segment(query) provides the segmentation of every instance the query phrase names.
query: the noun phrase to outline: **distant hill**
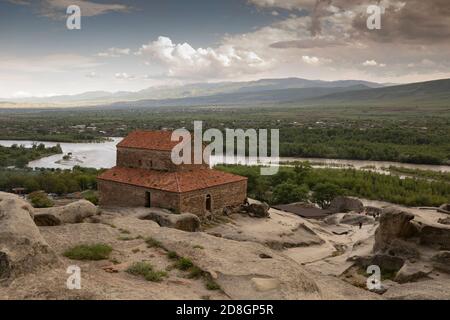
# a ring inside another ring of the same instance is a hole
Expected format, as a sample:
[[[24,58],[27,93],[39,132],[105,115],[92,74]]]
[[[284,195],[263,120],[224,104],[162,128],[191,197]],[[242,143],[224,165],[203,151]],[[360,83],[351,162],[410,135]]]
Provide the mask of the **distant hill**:
[[[405,104],[412,105],[416,104],[427,105],[431,105],[444,104],[450,106],[450,79],[437,80],[385,87],[381,88],[375,88],[355,91],[339,92],[333,93],[319,97],[315,97],[302,102],[308,104],[337,105],[400,105]]]
[[[203,96],[172,99],[154,99],[134,101],[124,101],[111,104],[108,106],[117,107],[153,107],[176,106],[206,106],[229,105],[254,105],[272,103],[289,103],[303,101],[313,98],[325,96],[334,93],[341,93],[366,89],[369,87],[362,85],[357,85],[349,87],[336,87],[326,88],[328,87],[297,88],[273,90],[227,93]]]
[[[288,89],[319,88],[348,88],[361,85],[371,88],[378,87],[382,87],[383,85],[371,82],[356,80],[324,81],[318,80],[310,80],[298,78],[284,78],[280,79],[263,79],[255,81],[241,82],[198,83],[175,86],[168,86],[152,87],[135,92],[122,91],[113,93],[105,91],[95,91],[74,95],[67,95],[48,97],[36,97],[16,99],[7,99],[11,103],[34,103],[38,104],[49,103],[54,104],[91,105],[117,102],[122,101],[153,100],[159,100],[189,98],[236,93],[258,92]],[[0,101],[7,102],[3,98]]]
[[[353,80],[331,81],[309,80],[297,78],[287,78],[285,79],[264,79],[256,81],[242,82],[201,83],[172,87],[154,87],[136,92],[123,92],[109,93],[101,91],[87,92],[80,95],[33,99],[11,100],[7,102],[0,102],[0,106],[15,108],[70,106],[74,107],[81,106],[120,108],[145,107],[188,106],[254,105],[271,104],[277,105],[287,103],[306,106],[373,106],[379,105],[388,106],[424,106],[431,105],[450,106],[450,79],[446,79],[399,85],[384,85],[363,81]]]

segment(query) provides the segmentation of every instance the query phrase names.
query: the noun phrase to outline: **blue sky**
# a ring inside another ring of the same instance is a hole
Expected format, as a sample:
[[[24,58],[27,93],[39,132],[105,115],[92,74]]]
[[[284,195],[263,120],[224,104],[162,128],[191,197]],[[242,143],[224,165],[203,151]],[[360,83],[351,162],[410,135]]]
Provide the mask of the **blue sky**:
[[[450,24],[442,0],[433,0],[425,5],[418,0],[410,0],[406,5],[396,0],[382,0],[387,12],[381,30],[371,33],[365,28],[366,6],[359,1],[271,0],[176,0],[155,1],[135,0],[126,1],[104,0],[0,0],[0,97],[7,98],[77,93],[98,90],[114,91],[143,89],[150,86],[175,85],[190,82],[239,81],[273,77],[298,77],[329,80],[344,79],[362,79],[383,82],[407,82],[446,77],[450,75],[446,57],[449,53],[448,28]],[[67,30],[65,10],[70,3],[80,5],[82,30]],[[438,12],[433,18],[434,28],[419,29],[431,12]],[[434,10],[438,4],[442,13]]]

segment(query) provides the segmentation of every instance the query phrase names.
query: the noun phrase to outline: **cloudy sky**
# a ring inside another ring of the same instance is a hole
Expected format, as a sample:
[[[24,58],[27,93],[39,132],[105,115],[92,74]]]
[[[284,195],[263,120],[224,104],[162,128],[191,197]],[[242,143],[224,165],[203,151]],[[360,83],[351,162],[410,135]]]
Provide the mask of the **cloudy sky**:
[[[450,0],[181,0],[133,0],[127,1],[105,0],[0,0],[0,97],[8,98],[78,93],[97,90],[115,91],[144,89],[150,86],[174,85],[192,82],[240,81],[264,78],[296,77],[327,80],[350,79],[402,83],[450,77]],[[384,7],[384,12],[381,16],[381,29],[369,30],[367,26],[367,7],[374,4]],[[78,5],[81,9],[81,30],[68,30],[66,25],[68,5]]]

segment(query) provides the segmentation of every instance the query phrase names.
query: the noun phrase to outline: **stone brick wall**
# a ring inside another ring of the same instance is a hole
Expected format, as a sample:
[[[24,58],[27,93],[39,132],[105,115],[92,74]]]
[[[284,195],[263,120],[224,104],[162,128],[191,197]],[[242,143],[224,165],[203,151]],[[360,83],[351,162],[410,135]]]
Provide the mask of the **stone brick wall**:
[[[197,165],[190,165],[188,164],[176,165],[172,162],[171,157],[171,152],[169,151],[148,150],[140,149],[127,148],[123,148],[117,147],[117,166],[121,167],[136,168],[150,169],[168,171],[177,171],[190,170],[207,167],[207,164]]]
[[[181,194],[181,204],[180,211],[193,213],[201,216],[206,213],[206,198],[208,194],[211,196],[211,205],[213,213],[221,213],[224,207],[241,205],[245,200],[247,196],[247,180],[242,181],[231,183],[206,189],[198,190]]]
[[[146,203],[146,191],[150,192],[151,196],[151,206],[170,209],[176,212],[188,212],[203,216],[206,212],[206,199],[207,195],[211,195],[211,205],[213,213],[221,213],[224,207],[241,205],[246,200],[247,181],[240,181],[210,188],[180,194],[145,188],[109,181],[98,180],[98,188],[100,195],[100,206],[137,207],[145,207]]]
[[[160,190],[143,188],[143,187],[134,186],[120,183],[108,181],[98,180],[98,188],[100,195],[99,202],[100,206],[136,207],[145,207],[146,203],[146,192],[150,192],[151,207],[157,207],[175,210],[175,211],[179,210],[180,202],[180,195],[176,193],[165,192]]]

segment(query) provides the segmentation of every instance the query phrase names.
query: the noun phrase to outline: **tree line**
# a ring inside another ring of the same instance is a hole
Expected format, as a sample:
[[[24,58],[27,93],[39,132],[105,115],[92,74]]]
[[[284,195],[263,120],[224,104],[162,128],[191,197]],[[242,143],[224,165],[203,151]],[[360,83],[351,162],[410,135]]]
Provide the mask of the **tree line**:
[[[338,195],[345,195],[359,197],[374,200],[379,200],[409,206],[437,206],[450,201],[450,183],[413,178],[402,179],[397,176],[386,175],[373,172],[348,169],[312,168],[308,162],[297,164],[293,167],[281,167],[277,174],[270,176],[260,176],[260,167],[256,166],[224,165],[216,166],[217,169],[248,177],[248,196],[272,204],[285,204],[310,200],[326,208],[331,200]]]

